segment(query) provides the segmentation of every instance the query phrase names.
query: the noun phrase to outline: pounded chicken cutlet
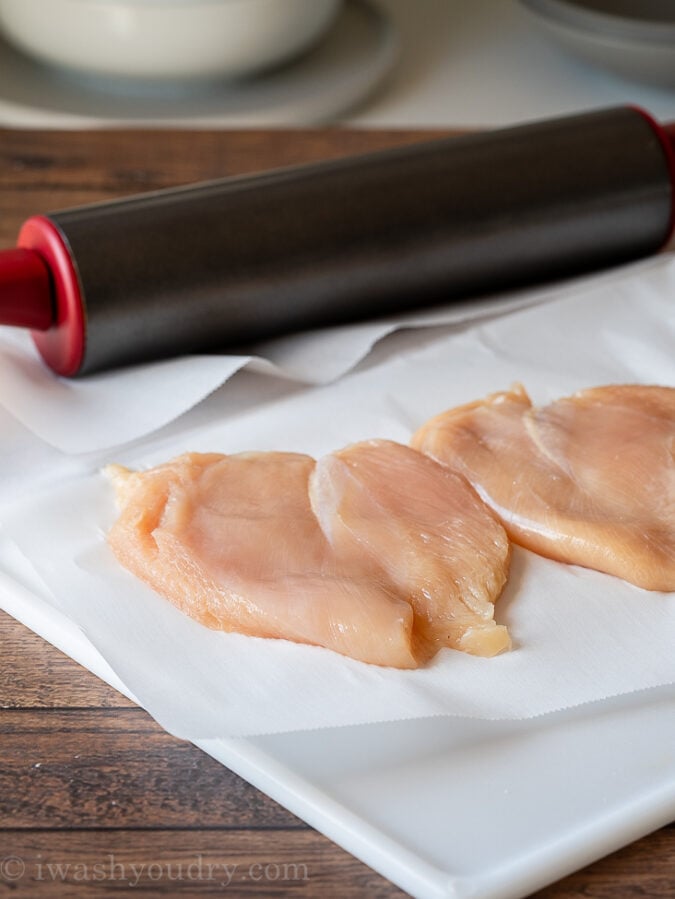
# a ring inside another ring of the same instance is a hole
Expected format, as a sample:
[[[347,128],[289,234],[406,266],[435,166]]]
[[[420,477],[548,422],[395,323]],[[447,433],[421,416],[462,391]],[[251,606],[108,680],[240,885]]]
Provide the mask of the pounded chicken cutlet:
[[[187,614],[210,627],[264,637],[274,637],[320,645],[363,661],[402,668],[417,667],[443,644],[490,655],[509,644],[506,632],[491,622],[492,605],[484,598],[493,590],[495,599],[506,577],[509,549],[504,532],[465,484],[422,455],[402,447],[407,467],[397,469],[396,478],[410,480],[410,498],[397,509],[382,478],[360,488],[364,493],[384,491],[380,505],[374,497],[369,522],[361,520],[356,527],[382,549],[379,556],[356,541],[330,540],[332,511],[328,508],[312,509],[307,486],[317,464],[308,456],[290,453],[188,454],[142,473],[113,466],[106,469],[116,488],[120,513],[107,538],[120,563]],[[437,581],[443,578],[443,562],[437,558],[437,543],[450,541],[462,529],[456,518],[465,500],[468,518],[461,551],[475,554],[478,587],[471,581],[471,560],[462,567],[447,565],[446,610],[436,593],[424,604],[425,583],[416,590],[411,583],[417,570],[422,578],[428,564],[413,555],[424,553]],[[406,574],[392,572],[392,564],[403,545],[400,534],[419,531],[422,536],[408,541],[407,556],[400,560]],[[397,445],[383,444],[379,451],[381,465],[385,463]],[[491,528],[489,540],[473,520],[479,514]],[[438,612],[441,623],[430,645],[431,619]],[[452,511],[444,518],[437,511],[442,498]],[[411,511],[416,516],[410,523],[394,519]],[[492,559],[496,572],[486,573],[488,559]],[[398,535],[387,550],[387,534]],[[464,589],[469,602],[465,605],[458,599]]]
[[[308,502],[307,483],[315,461],[306,455],[284,453],[255,453],[226,456],[215,454],[187,454],[151,470],[136,473],[115,467],[107,468],[117,489],[121,515],[108,534],[108,542],[121,564],[186,613],[211,628],[320,645],[363,661],[406,668],[417,666],[411,647],[413,614],[409,604],[386,589],[359,558],[335,554],[324,537]]]
[[[624,384],[584,390],[537,410],[521,386],[443,413],[422,426],[414,436],[411,445],[465,476],[483,499],[497,513],[513,541],[550,558],[603,571],[650,590],[675,591],[675,388]]]
[[[444,646],[489,657],[511,646],[507,628],[494,622],[494,604],[506,581],[511,549],[505,531],[464,479],[412,449],[390,441],[375,440],[359,443],[320,459],[310,478],[310,498],[315,512],[330,543],[338,552],[361,552],[399,594],[408,598],[414,608],[416,632],[431,655]]]

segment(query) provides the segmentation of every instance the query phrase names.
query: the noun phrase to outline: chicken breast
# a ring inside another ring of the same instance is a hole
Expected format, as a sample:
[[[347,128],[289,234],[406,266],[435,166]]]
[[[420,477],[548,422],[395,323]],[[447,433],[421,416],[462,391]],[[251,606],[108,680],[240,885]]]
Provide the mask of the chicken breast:
[[[563,562],[574,563],[609,573],[649,590],[675,591],[675,388],[623,384],[585,390],[540,409],[533,408],[527,393],[520,386],[444,413],[426,423],[413,437],[412,445],[465,476],[488,505],[498,514],[512,540],[538,553]]]
[[[320,645],[366,662],[409,669],[418,665],[412,649],[413,612],[409,603],[384,585],[367,561],[354,554],[335,552],[324,536],[311,509],[308,496],[308,479],[316,463],[306,455],[281,453],[256,453],[227,456],[216,454],[188,454],[146,472],[132,472],[114,465],[106,469],[115,486],[121,513],[108,535],[109,544],[120,563],[184,612],[211,628]]]
[[[506,628],[494,625],[493,604],[507,576],[509,547],[505,532],[465,481],[418,452],[393,443],[371,441],[316,462],[308,456],[288,453],[188,454],[142,473],[110,465],[106,471],[115,486],[121,515],[108,534],[109,544],[120,563],[184,612],[211,628],[316,644],[365,662],[402,668],[416,668],[444,645],[489,656],[510,645]]]
[[[372,440],[354,445],[320,459],[310,477],[311,504],[331,545],[339,553],[361,552],[392,588],[411,602],[414,612],[414,627],[421,653],[431,655],[445,646],[488,657],[510,647],[507,628],[494,622],[494,604],[507,579],[511,547],[504,529],[464,479],[412,449],[390,441]]]

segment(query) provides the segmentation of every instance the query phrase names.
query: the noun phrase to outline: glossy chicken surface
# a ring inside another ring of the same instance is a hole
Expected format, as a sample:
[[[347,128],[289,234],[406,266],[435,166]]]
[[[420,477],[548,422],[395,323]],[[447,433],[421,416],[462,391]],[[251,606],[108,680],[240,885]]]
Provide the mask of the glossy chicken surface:
[[[379,462],[409,490],[404,501],[394,502],[383,473],[360,487],[362,498],[354,507],[355,530],[367,541],[332,539],[342,525],[333,523],[339,491],[336,485],[328,489],[325,460],[317,481],[312,457],[294,453],[188,454],[142,473],[110,465],[106,471],[115,486],[120,513],[107,538],[119,562],[184,612],[211,628],[320,645],[365,662],[402,668],[418,667],[443,644],[490,656],[508,645],[508,634],[492,622],[492,602],[504,583],[508,566],[508,543],[502,528],[465,483],[417,452],[401,447],[402,457],[390,460],[393,444],[380,448]],[[438,544],[461,541],[453,556],[466,555],[464,566],[438,558]],[[421,598],[430,585],[446,577],[444,607],[439,586],[426,602]],[[310,478],[314,487],[311,508],[309,492]],[[465,507],[466,527],[459,522]],[[441,503],[451,511],[439,513]]]
[[[675,591],[675,388],[623,384],[584,390],[539,409],[533,407],[524,389],[520,386],[449,411],[427,422],[413,437],[412,445],[466,477],[482,498],[497,513],[513,541],[550,558],[603,571],[650,590]]]
[[[411,602],[414,612],[414,626],[424,652],[432,654],[445,645],[478,655],[491,656],[509,647],[510,641],[506,628],[494,622],[494,602],[500,594],[508,574],[510,547],[505,531],[464,479],[414,450],[389,441],[375,440],[356,444],[319,460],[309,482],[312,506],[330,543],[338,552],[361,552],[374,568],[380,568],[382,580]]]

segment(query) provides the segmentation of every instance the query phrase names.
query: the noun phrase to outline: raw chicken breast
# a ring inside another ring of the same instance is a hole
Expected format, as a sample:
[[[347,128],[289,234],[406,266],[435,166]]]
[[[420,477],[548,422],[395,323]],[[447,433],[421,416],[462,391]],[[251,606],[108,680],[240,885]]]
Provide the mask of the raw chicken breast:
[[[185,612],[209,627],[320,645],[366,662],[403,668],[415,668],[444,645],[489,656],[509,646],[507,630],[493,623],[493,602],[506,580],[510,547],[504,531],[466,482],[420,453],[394,443],[374,442],[354,447],[316,463],[308,456],[290,453],[188,454],[143,473],[109,465],[107,472],[115,485],[121,513],[107,538],[120,563]],[[313,511],[308,490],[311,478]]]
[[[402,668],[418,665],[411,647],[413,614],[410,604],[395,594],[359,555],[335,552],[328,544],[310,508],[307,484],[315,463],[309,456],[281,453],[254,453],[228,456],[216,454],[188,454],[146,472],[134,473],[114,465],[106,469],[116,488],[121,515],[107,536],[111,547],[121,564],[190,616],[212,628],[321,645],[363,661]]]
[[[550,558],[607,572],[648,590],[675,591],[675,388],[627,385],[588,389],[536,410],[522,386],[441,414],[424,425],[413,437],[412,445],[465,476],[488,505],[499,515],[513,541]]]
[[[361,552],[374,568],[381,568],[382,578],[413,604],[414,625],[421,651],[432,655],[444,645],[488,657],[511,646],[506,628],[493,622],[494,604],[507,578],[511,546],[503,528],[462,477],[447,470],[429,458],[409,448],[389,441],[373,440],[354,445],[319,460],[310,478],[310,495],[313,508],[330,543],[339,552]]]

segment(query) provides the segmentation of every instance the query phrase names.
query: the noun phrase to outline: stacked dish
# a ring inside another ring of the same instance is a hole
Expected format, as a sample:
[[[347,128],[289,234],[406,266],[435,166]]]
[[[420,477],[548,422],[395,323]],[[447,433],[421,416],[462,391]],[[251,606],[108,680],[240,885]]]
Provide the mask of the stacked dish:
[[[606,67],[622,76],[666,87],[675,87],[675,5],[669,0],[641,0],[640,4],[627,0],[521,0],[522,6],[532,14],[538,23],[560,46],[586,61]]]

